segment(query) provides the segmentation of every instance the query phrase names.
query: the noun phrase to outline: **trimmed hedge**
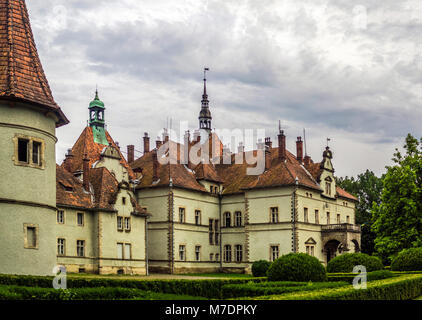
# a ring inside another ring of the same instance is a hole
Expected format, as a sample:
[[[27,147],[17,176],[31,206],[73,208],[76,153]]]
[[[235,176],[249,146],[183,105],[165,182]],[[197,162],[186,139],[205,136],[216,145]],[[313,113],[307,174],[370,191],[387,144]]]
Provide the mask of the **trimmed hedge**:
[[[408,300],[413,299],[422,295],[422,275],[406,275],[387,279],[374,281],[367,284],[367,289],[363,290],[355,290],[352,286],[333,289],[327,289],[310,292],[304,292],[281,295],[277,296],[261,297],[254,298],[258,300],[342,300]]]
[[[381,261],[378,257],[372,256],[362,253],[346,253],[336,257],[328,262],[327,268],[327,272],[332,273],[352,273],[355,266],[362,265],[366,267],[367,272],[375,271],[385,269]]]
[[[227,284],[243,284],[251,281],[256,282],[260,282],[266,280],[266,278],[238,279],[222,279],[188,280],[148,280],[97,278],[86,278],[74,277],[74,278],[67,276],[67,286],[69,289],[78,288],[90,288],[103,287],[108,288],[113,287],[126,288],[130,288],[159,293],[204,297],[211,299],[222,299],[222,287]],[[5,285],[47,288],[52,288],[53,277],[27,276],[22,276],[0,275],[0,285]]]
[[[122,288],[105,288],[101,287],[97,288],[78,288],[62,290],[58,290],[47,288],[37,288],[14,286],[0,286],[0,300],[83,300],[164,300],[184,300],[201,299],[197,297],[169,295],[169,294],[155,293],[136,289]]]
[[[253,283],[249,284],[236,284],[226,285],[222,287],[222,294],[224,299],[232,298],[247,297],[252,297],[266,295],[272,295],[279,294],[302,291],[309,291],[318,290],[326,288],[334,288],[351,285],[346,282],[331,282],[311,283],[298,282],[294,283],[288,282],[275,282],[273,283],[269,282],[267,283],[261,283],[257,284]]]
[[[422,270],[422,248],[409,248],[411,249],[406,249],[400,252],[397,257],[393,259],[391,266],[391,270],[396,271],[418,271]]]
[[[269,268],[271,265],[272,264],[268,261],[264,260],[260,260],[255,262],[254,262],[252,266],[252,273],[254,277],[265,277]]]
[[[268,280],[271,281],[291,281],[306,282],[310,281],[317,282],[327,281],[325,268],[318,259],[307,254],[301,253],[290,253],[282,256],[273,262],[267,272]]]
[[[390,278],[397,276],[394,273],[387,270],[378,270],[376,271],[368,272],[367,275],[367,281],[372,281]],[[327,275],[328,281],[345,281],[351,283],[353,283],[353,279],[360,274],[352,273],[333,273]]]

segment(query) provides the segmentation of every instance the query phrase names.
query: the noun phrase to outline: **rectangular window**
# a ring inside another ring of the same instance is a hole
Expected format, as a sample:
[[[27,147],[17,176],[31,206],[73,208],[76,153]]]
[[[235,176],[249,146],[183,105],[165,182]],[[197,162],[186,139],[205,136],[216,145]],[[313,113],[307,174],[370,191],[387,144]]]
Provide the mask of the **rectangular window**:
[[[243,258],[243,249],[242,245],[236,245],[235,249],[236,261],[237,262],[242,262]]]
[[[236,227],[241,227],[242,225],[242,213],[240,212],[235,212],[235,223]]]
[[[218,253],[215,254],[215,259],[216,261],[220,261],[220,257]]]
[[[64,224],[65,222],[65,214],[63,210],[59,210],[58,212],[57,210],[57,223],[60,224]]]
[[[308,208],[304,208],[304,222],[307,223],[309,222],[308,212]]]
[[[340,214],[337,214],[337,224],[340,224],[341,223]]]
[[[185,223],[185,208],[179,208],[179,222],[181,223]]]
[[[124,251],[123,253],[124,248],[124,244],[122,243],[117,243],[117,259],[118,259],[122,260],[124,256]]]
[[[131,218],[129,217],[125,217],[124,220],[124,227],[126,231],[130,231],[131,229]]]
[[[306,252],[309,256],[310,254],[310,246],[306,246]]]
[[[129,260],[131,259],[131,254],[132,256],[131,249],[131,244],[125,244],[124,247],[124,259]]]
[[[18,161],[24,163],[29,163],[29,140],[25,139],[18,139]]]
[[[195,213],[195,223],[196,225],[200,225],[201,223],[201,212],[200,210],[196,210]]]
[[[84,214],[82,213],[77,213],[77,222],[78,226],[84,226]]]
[[[219,220],[215,220],[214,223],[215,240],[215,245],[219,245],[220,229],[218,228],[220,228],[219,224]]]
[[[327,224],[328,226],[331,222],[330,221],[330,212],[327,212]]]
[[[209,221],[209,241],[210,245],[214,245],[214,221],[215,220],[211,219]]]
[[[117,229],[120,231],[124,230],[123,229],[123,217],[119,216],[117,216]]]
[[[180,261],[186,261],[186,249],[185,245],[180,245],[179,248],[179,257]]]
[[[77,240],[77,256],[80,257],[84,257],[85,255],[85,241],[83,240]]]
[[[347,220],[347,224],[350,224],[350,216],[347,216],[346,219]]]
[[[214,261],[214,255],[212,252],[210,255],[210,261]]]
[[[225,245],[224,248],[224,262],[231,262],[232,260],[232,258],[231,245]]]
[[[195,249],[195,259],[196,261],[200,261],[201,259],[201,246],[196,246]]]
[[[319,210],[315,210],[315,224],[319,224]]]
[[[270,249],[270,260],[273,261],[277,260],[279,257],[279,246],[271,246]]]
[[[42,144],[39,142],[33,141],[33,145],[32,158],[33,164],[40,166],[42,165],[41,160],[41,148]]]
[[[314,256],[315,255],[314,250],[314,246],[311,246],[311,256]]]
[[[36,248],[37,246],[36,228],[34,227],[27,227],[27,247],[30,248]]]
[[[270,209],[271,215],[271,223],[278,223],[279,221],[278,207],[273,207]]]
[[[327,182],[326,183],[326,194],[330,196],[331,196],[331,183]]]
[[[57,252],[59,256],[64,256],[65,254],[65,239],[58,239],[57,247],[58,251]]]
[[[231,227],[231,213],[229,212],[225,212],[224,214],[224,218],[225,226],[226,228]]]

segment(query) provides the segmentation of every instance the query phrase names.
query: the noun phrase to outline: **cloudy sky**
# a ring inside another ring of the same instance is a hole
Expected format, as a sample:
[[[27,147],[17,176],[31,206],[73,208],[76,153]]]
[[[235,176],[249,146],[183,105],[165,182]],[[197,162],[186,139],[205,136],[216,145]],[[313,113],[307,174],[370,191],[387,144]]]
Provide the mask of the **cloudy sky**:
[[[295,139],[306,129],[308,154],[320,162],[327,137],[331,138],[330,146],[334,152],[334,165],[339,176],[356,175],[369,168],[379,175],[390,162],[395,147],[401,146],[407,133],[422,137],[422,50],[422,3],[418,1],[381,1],[319,0],[303,1],[289,0],[76,0],[26,0],[40,56],[56,100],[70,120],[70,124],[58,130],[57,161],[61,163],[66,149],[71,147],[87,124],[89,102],[93,99],[96,85],[107,108],[106,117],[109,131],[125,150],[127,144],[135,144],[137,150],[143,151],[141,142],[144,131],[155,139],[170,117],[176,130],[180,121],[188,121],[192,130],[196,128],[202,92],[203,67],[210,67],[208,86],[215,128],[266,129],[266,134],[276,140],[279,118],[287,134],[289,151],[295,152]]]

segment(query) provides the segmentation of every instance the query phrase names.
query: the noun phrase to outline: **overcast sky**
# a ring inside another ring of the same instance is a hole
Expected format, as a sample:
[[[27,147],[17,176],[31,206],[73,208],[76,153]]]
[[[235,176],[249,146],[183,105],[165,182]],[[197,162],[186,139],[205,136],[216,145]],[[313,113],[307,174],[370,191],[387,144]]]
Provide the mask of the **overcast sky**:
[[[86,125],[89,104],[98,85],[100,97],[106,105],[106,118],[109,132],[125,151],[128,144],[135,144],[137,150],[143,151],[141,140],[144,132],[149,132],[153,140],[171,116],[175,128],[180,121],[189,121],[191,129],[197,128],[202,90],[203,67],[209,67],[208,88],[214,128],[266,129],[266,134],[276,140],[279,118],[287,136],[289,150],[295,153],[295,139],[306,129],[308,152],[316,162],[321,160],[327,137],[331,138],[330,145],[334,153],[334,164],[337,176],[356,175],[369,169],[380,175],[391,160],[395,147],[402,146],[407,133],[422,137],[422,54],[422,3],[418,1],[384,1],[316,0],[307,1],[235,0],[26,0],[40,57],[56,101],[71,121],[69,125],[58,129],[57,161],[61,163],[66,150],[72,146]]]

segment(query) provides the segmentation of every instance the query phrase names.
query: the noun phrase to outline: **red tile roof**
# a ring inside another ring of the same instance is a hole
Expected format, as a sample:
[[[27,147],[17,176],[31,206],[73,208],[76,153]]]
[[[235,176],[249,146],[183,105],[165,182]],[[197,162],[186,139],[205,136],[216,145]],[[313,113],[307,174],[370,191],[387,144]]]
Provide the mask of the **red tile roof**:
[[[92,188],[89,193],[84,189],[82,181],[63,168],[57,165],[56,168],[57,176],[56,195],[57,207],[66,206],[88,210],[100,210],[115,211],[114,207],[117,195],[120,189],[119,183],[109,171],[106,167],[90,169],[90,184]],[[140,207],[136,200],[131,195],[131,203],[135,214],[146,214],[146,211]]]
[[[24,0],[0,0],[0,98],[18,101],[28,102],[35,106],[45,110],[53,112],[58,118],[56,125],[58,127],[70,123],[54,99],[39,58],[36,47],[30,24],[27,8]]]
[[[255,167],[255,165],[248,165],[245,160],[242,164],[235,164],[235,159],[236,155],[232,154],[232,165],[218,164],[200,164],[195,167],[191,164],[187,166],[179,164],[167,165],[158,165],[158,172],[159,180],[153,182],[153,162],[152,151],[146,154],[131,164],[132,168],[143,172],[137,176],[140,181],[138,188],[154,188],[158,187],[169,186],[170,166],[173,185],[197,191],[208,192],[198,181],[204,180],[219,182],[223,184],[223,194],[231,194],[242,193],[249,189],[253,189],[274,187],[295,185],[296,176],[300,186],[313,189],[320,192],[323,191],[319,184],[319,177],[322,171],[321,164],[312,162],[306,167],[300,163],[292,153],[286,151],[287,159],[283,163],[278,157],[278,148],[271,148],[271,164],[270,169],[259,175],[247,175],[247,169]],[[337,187],[337,195],[352,200],[357,199],[340,188]],[[171,142],[177,149],[177,159],[180,160],[180,151],[181,145],[175,142]],[[257,150],[245,152],[245,155],[250,155],[257,156]]]
[[[74,174],[74,172],[83,170],[83,161],[85,153],[88,157],[90,166],[92,169],[93,164],[101,159],[101,154],[107,146],[94,142],[93,131],[91,127],[86,127],[83,131],[78,139],[72,148],[73,159],[72,161],[71,170]],[[128,170],[130,179],[134,179],[135,175],[124,157],[114,141],[107,131],[106,132],[107,140],[119,153],[121,159],[120,163]],[[64,163],[62,165],[64,168]]]

